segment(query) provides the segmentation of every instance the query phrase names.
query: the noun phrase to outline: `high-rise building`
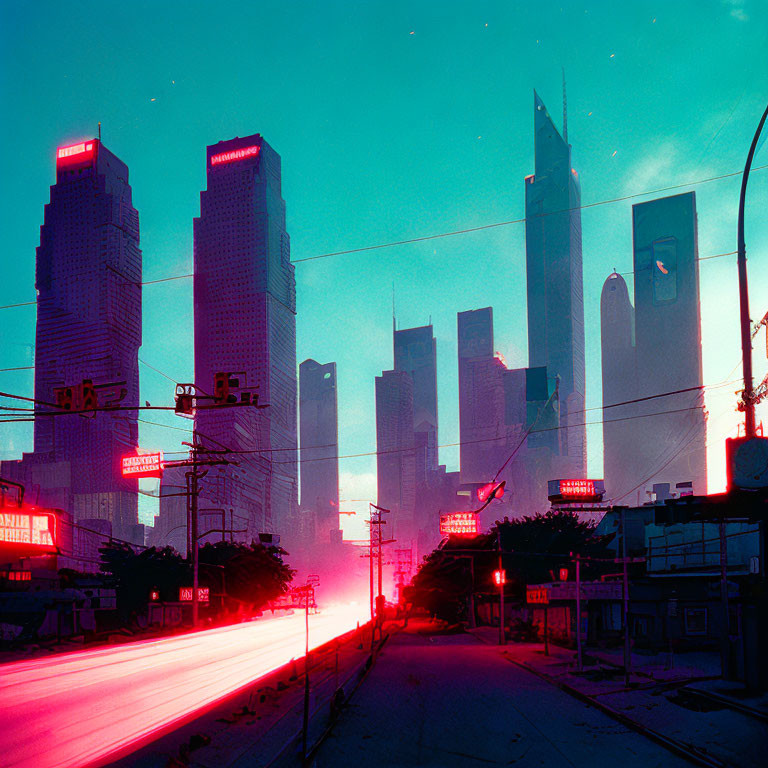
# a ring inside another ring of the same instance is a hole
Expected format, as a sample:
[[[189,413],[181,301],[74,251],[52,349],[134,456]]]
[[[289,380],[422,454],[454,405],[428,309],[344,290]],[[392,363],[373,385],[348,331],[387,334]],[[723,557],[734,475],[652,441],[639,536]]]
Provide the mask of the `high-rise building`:
[[[458,339],[459,418],[460,434],[460,475],[462,484],[483,484],[489,482],[488,473],[495,462],[496,447],[493,443],[493,438],[500,437],[499,426],[504,421],[503,388],[493,375],[503,367],[502,362],[494,359],[493,332],[493,310],[489,307],[462,312],[457,315]],[[489,460],[489,451],[493,458]],[[492,380],[487,380],[489,373]],[[489,394],[489,389],[496,394]]]
[[[694,192],[639,203],[633,207],[634,274],[634,310],[623,280],[614,273],[605,282],[601,304],[603,370],[604,445],[606,491],[615,502],[634,503],[646,501],[646,491],[655,484],[669,483],[673,492],[677,483],[692,482],[694,494],[706,494],[706,420],[703,397],[696,205]],[[615,405],[626,401],[687,389],[691,391],[626,405]]]
[[[312,515],[315,540],[326,543],[330,541],[331,531],[339,530],[339,488],[336,366],[334,362],[323,364],[309,358],[300,364],[299,371],[301,486],[301,515]]]
[[[240,389],[258,392],[260,408],[241,407],[198,409],[196,423],[202,444],[212,448],[227,447],[238,452],[239,466],[212,467],[200,487],[208,506],[230,509],[247,520],[245,539],[266,531],[279,531],[296,512],[298,500],[296,343],[295,330],[295,281],[281,189],[281,158],[259,134],[220,142],[207,148],[207,189],[201,193],[201,212],[194,226],[195,384],[204,392],[212,392],[216,372],[232,373]]]
[[[120,401],[121,410],[111,413],[93,412],[88,416],[37,416],[34,425],[34,452],[15,462],[3,462],[2,473],[26,484],[39,505],[61,508],[77,519],[109,520],[114,536],[130,539],[137,533],[138,498],[136,481],[121,478],[121,456],[135,452],[138,444],[137,411],[129,409],[139,406],[138,350],[141,344],[141,285],[142,269],[138,214],[133,206],[127,166],[96,138],[57,150],[56,183],[52,186],[36,255],[37,323],[36,332],[35,398],[43,403],[56,402],[54,388],[78,386],[86,379],[93,383],[99,404]]]
[[[543,102],[534,91],[534,127],[535,173],[525,178],[527,290],[529,361],[530,367],[546,367],[549,377],[559,377],[559,395],[561,425],[560,435],[561,467],[573,476],[584,476],[586,472],[586,433],[583,416],[585,397],[585,359],[581,224],[581,195],[578,175],[571,164],[571,146],[558,131]]]
[[[405,371],[388,370],[375,379],[377,451],[377,499],[379,505],[391,511],[395,534],[402,543],[415,535],[414,524],[414,510],[416,498],[414,442],[414,387],[412,377]]]
[[[396,371],[403,371],[409,374],[413,382],[414,438],[416,483],[423,485],[428,482],[429,475],[438,469],[438,426],[436,352],[436,342],[431,324],[423,327],[412,328],[394,331],[394,365]]]

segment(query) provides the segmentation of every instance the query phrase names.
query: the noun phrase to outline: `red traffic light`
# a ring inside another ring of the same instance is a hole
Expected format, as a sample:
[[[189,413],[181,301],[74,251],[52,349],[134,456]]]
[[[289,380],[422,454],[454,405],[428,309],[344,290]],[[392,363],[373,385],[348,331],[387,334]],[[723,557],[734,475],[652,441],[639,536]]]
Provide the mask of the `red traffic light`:
[[[559,570],[559,575],[560,581],[567,581],[568,579],[569,572],[567,567],[561,567]]]
[[[159,601],[159,591],[157,590],[152,590],[150,593],[150,601],[154,602]]]
[[[504,493],[505,481],[500,482],[494,482],[484,485],[477,489],[477,493],[479,501],[483,502],[502,497]]]

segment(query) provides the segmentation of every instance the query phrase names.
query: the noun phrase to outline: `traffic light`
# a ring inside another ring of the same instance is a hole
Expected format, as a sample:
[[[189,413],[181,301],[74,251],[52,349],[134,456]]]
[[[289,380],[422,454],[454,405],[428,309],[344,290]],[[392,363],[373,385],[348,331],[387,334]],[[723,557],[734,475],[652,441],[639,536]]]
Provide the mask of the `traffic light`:
[[[81,397],[80,400],[80,410],[87,411],[96,410],[98,406],[98,398],[92,380],[88,379],[84,379],[81,385],[80,390]]]
[[[176,414],[190,415],[194,415],[194,399],[192,394],[181,394],[176,396],[175,411]]]
[[[568,579],[569,571],[567,567],[561,567],[559,570],[559,577],[560,581],[567,581]]]
[[[63,410],[70,411],[74,410],[74,395],[72,387],[62,387],[60,388],[55,388],[54,393],[57,406]]]
[[[159,591],[156,589],[154,589],[150,591],[150,600],[151,602],[155,602],[159,601]]]
[[[237,396],[229,391],[234,388],[239,388],[239,379],[226,372],[217,372],[214,377],[214,402],[218,404],[229,403],[237,403]]]

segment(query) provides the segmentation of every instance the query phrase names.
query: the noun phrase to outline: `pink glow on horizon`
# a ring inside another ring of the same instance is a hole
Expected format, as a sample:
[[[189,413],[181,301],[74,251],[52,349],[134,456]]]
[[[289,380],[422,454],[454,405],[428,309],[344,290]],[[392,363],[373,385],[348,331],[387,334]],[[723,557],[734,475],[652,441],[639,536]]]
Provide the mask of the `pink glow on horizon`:
[[[304,613],[298,612],[288,616],[260,620],[178,636],[7,664],[0,666],[0,716],[5,724],[0,734],[0,748],[6,768],[84,768],[139,747],[198,712],[304,654]],[[367,621],[367,603],[333,606],[310,618],[310,649],[315,648]]]

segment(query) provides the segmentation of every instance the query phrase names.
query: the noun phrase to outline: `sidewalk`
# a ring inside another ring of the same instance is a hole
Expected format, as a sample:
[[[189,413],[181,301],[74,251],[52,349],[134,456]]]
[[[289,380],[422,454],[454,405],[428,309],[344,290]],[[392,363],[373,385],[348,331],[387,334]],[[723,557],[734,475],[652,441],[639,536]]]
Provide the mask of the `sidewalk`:
[[[542,643],[511,643],[498,649],[509,661],[542,677],[573,695],[610,713],[618,719],[623,718],[661,738],[671,740],[700,756],[704,764],[736,766],[740,768],[755,768],[762,765],[768,739],[764,722],[728,707],[728,702],[719,703],[689,693],[687,688],[699,688],[703,691],[723,692],[723,681],[711,679],[712,665],[686,664],[667,670],[659,667],[657,659],[639,656],[633,653],[633,660],[640,662],[631,675],[629,689],[624,684],[623,669],[619,668],[613,653],[585,651],[585,664],[581,672],[576,670],[576,651],[551,645],[549,656],[544,655]],[[491,646],[498,644],[498,629],[483,627],[470,632]],[[733,683],[729,695],[733,695]]]

